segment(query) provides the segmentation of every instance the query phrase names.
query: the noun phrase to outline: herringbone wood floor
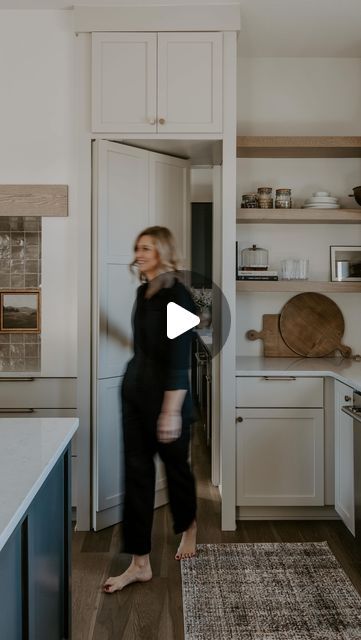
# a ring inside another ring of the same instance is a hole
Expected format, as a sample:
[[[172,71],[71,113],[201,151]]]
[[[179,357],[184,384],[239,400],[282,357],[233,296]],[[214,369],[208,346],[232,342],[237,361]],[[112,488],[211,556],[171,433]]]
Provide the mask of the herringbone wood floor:
[[[102,594],[101,585],[108,575],[117,575],[128,566],[131,557],[119,554],[121,525],[117,525],[98,532],[73,532],[73,578],[72,583],[73,605],[73,640],[184,640],[180,566],[174,559],[179,537],[174,536],[169,512],[167,506],[155,510],[153,533],[153,549],[151,558],[154,577],[150,583],[129,585],[124,591],[111,594]],[[202,428],[196,425],[194,429],[192,451],[193,466],[197,481],[198,505],[198,542],[203,543],[232,542],[298,542],[327,540],[332,550],[361,594],[361,544],[356,542],[343,524],[337,521],[239,521],[236,532],[220,532],[220,502],[218,490],[211,485],[209,452],[205,446]]]

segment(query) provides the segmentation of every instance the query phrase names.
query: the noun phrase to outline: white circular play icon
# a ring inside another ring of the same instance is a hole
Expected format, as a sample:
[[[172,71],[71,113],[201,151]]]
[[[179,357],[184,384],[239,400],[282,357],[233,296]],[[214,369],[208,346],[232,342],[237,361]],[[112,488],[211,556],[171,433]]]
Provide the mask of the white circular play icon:
[[[181,306],[173,302],[167,303],[167,336],[169,339],[173,339],[198,325],[200,322],[200,318]]]

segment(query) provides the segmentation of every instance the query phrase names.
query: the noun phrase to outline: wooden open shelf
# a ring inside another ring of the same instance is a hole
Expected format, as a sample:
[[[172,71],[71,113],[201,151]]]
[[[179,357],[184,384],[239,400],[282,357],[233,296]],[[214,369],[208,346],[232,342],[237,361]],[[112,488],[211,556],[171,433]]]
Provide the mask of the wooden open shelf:
[[[237,158],[247,157],[280,158],[311,158],[322,157],[326,158],[347,157],[361,157],[361,136],[237,136]]]
[[[239,292],[307,292],[334,293],[361,293],[361,281],[352,282],[348,281],[340,282],[334,282],[302,280],[257,281],[251,281],[236,281],[236,290]]]
[[[262,209],[240,208],[237,213],[237,217],[236,221],[238,224],[245,223],[296,223],[319,224],[354,224],[361,223],[361,207],[357,209],[267,209]]]

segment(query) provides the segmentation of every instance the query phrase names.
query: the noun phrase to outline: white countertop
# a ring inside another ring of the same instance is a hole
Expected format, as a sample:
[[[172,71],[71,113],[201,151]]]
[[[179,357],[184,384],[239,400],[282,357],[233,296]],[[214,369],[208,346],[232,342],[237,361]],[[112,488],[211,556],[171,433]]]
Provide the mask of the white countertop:
[[[78,418],[0,418],[0,552],[3,547],[16,527],[32,501],[76,431],[79,423]]]
[[[361,362],[350,359],[341,358],[289,358],[242,356],[236,356],[236,376],[261,376],[268,375],[287,376],[292,375],[300,377],[306,377],[330,376],[348,385],[354,389],[361,391]]]

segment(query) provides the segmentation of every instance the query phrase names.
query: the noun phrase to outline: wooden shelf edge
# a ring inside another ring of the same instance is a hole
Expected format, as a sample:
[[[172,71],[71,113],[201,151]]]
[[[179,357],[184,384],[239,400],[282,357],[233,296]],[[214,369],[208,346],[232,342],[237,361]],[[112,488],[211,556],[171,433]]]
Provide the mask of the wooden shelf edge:
[[[344,157],[361,157],[361,136],[237,136],[237,157]]]
[[[309,292],[348,293],[361,293],[361,281],[351,282],[330,282],[303,280],[279,280],[277,281],[236,281],[236,290],[240,292]]]
[[[288,209],[245,209],[239,208],[236,220],[237,224],[256,223],[273,223],[295,224],[299,223],[316,224],[356,224],[361,223],[361,207],[358,209],[304,209],[300,208]]]
[[[9,185],[0,185],[0,216],[30,216],[59,217],[68,216],[68,185],[38,185],[11,184]]]

